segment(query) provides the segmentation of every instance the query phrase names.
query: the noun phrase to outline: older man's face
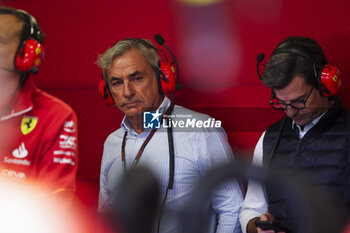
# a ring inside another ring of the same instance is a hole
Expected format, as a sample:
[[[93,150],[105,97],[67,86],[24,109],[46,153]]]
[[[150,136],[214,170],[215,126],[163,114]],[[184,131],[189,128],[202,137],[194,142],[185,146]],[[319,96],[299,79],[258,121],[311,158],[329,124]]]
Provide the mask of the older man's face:
[[[143,111],[152,111],[157,109],[162,102],[163,98],[158,91],[158,85],[155,74],[145,57],[140,53],[138,49],[134,48],[128,51],[123,55],[114,59],[111,66],[107,71],[107,75],[110,88],[114,100],[117,106],[128,118],[137,117],[142,117]]]

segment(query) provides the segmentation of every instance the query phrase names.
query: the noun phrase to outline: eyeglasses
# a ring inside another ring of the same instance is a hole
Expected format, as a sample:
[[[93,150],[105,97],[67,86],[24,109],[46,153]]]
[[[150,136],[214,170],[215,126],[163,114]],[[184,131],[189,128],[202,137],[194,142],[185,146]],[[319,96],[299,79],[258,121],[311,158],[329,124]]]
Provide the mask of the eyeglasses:
[[[292,101],[288,104],[283,101],[281,101],[275,97],[275,94],[272,96],[269,104],[274,108],[278,110],[286,110],[288,106],[289,106],[295,109],[303,109],[306,107],[306,103],[312,92],[314,88],[312,87],[308,94],[304,100],[294,100]]]

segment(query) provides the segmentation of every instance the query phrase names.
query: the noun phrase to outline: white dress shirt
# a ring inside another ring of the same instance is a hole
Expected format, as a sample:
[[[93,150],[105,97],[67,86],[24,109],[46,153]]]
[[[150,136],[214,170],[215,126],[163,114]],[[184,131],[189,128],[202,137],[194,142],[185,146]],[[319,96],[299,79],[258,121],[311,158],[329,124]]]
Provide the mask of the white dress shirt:
[[[220,163],[228,162],[233,156],[231,148],[228,143],[226,134],[222,128],[214,130],[206,129],[181,129],[174,127],[173,131],[175,158],[175,176],[173,189],[169,190],[165,205],[165,214],[161,217],[160,232],[165,233],[172,233],[181,232],[182,226],[178,218],[178,213],[187,203],[198,180],[207,170]],[[141,134],[137,134],[132,128],[126,117],[124,119],[121,128],[109,135],[105,142],[101,167],[99,205],[99,210],[103,211],[104,205],[108,205],[111,197],[116,190],[117,184],[124,174],[123,165],[121,158],[121,148],[124,132],[128,132],[126,139],[125,154],[125,158],[127,169],[130,167],[140,147],[149,134],[150,130],[146,129]],[[227,233],[232,232],[241,232],[240,224],[238,219],[241,206],[243,201],[243,197],[238,182],[234,181],[220,186],[213,195],[210,203],[213,210],[218,218],[217,232]],[[162,198],[164,197],[169,178],[169,152],[167,131],[163,128],[157,130],[145,148],[138,164],[147,166],[153,171],[158,178],[161,186]],[[205,120],[211,117],[207,115],[201,114],[179,106],[175,105],[172,115],[185,116],[189,115],[193,118]],[[158,111],[162,113],[170,104],[170,100],[166,96]]]

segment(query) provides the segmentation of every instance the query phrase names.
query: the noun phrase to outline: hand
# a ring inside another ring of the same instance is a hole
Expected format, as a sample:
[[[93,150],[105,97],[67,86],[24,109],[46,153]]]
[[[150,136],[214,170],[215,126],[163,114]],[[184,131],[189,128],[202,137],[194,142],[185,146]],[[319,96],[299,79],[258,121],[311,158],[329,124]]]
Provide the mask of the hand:
[[[269,221],[273,222],[275,219],[273,215],[269,213],[266,213],[260,216],[260,221]],[[257,228],[257,232],[260,233],[275,233],[275,230],[265,230],[265,231],[258,227]],[[286,233],[284,232],[279,232],[281,231],[277,232],[278,233]]]
[[[255,225],[255,221],[260,219],[261,218],[258,217],[254,218],[250,220],[249,221],[247,224],[247,225],[246,229],[247,233],[257,233],[257,227]]]
[[[248,222],[247,227],[247,233],[275,233],[275,231],[273,230],[267,230],[263,231],[261,228],[257,227],[256,228],[255,222],[256,220],[265,221],[273,221],[275,220],[272,214],[268,213],[266,213],[260,216],[260,218],[258,217],[252,219]],[[282,232],[276,232],[279,233],[284,233]]]
[[[269,213],[264,213],[266,214],[261,215],[259,220],[262,221],[274,221],[274,219],[273,215]],[[265,231],[258,227],[257,228],[257,232],[260,233],[275,233],[275,231],[273,230],[265,230]]]

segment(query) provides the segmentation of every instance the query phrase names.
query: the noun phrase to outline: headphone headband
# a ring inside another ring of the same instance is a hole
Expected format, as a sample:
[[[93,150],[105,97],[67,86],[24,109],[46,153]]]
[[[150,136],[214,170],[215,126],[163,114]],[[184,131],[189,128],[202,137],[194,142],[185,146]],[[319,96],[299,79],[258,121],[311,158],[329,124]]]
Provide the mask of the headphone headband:
[[[157,48],[147,41],[143,39],[137,38],[128,38],[123,40],[129,40],[135,42],[137,44],[141,44],[145,46],[146,48],[153,49],[157,51],[158,50]]]
[[[308,48],[302,45],[294,43],[289,42],[285,42],[285,43],[278,46],[272,53],[270,57],[280,54],[285,53],[292,54],[303,57],[313,62],[314,75],[316,79],[318,84],[318,88],[321,94],[325,96],[332,96],[337,94],[341,91],[342,81],[340,77],[340,72],[338,68],[334,66],[329,65],[326,58],[323,54],[318,54],[312,51]],[[260,74],[259,67],[260,62],[264,59],[264,54],[259,54],[257,58],[258,63],[257,64],[257,70],[259,78],[262,79]]]
[[[42,44],[44,39],[44,36],[41,30],[39,25],[36,20],[32,15],[27,12],[23,10],[17,10],[18,13],[22,15],[25,20],[25,23],[28,24],[29,27],[27,32],[23,31],[24,36],[23,41],[33,38],[34,39],[40,43]],[[27,29],[24,26],[23,30]]]
[[[327,63],[326,57],[322,55],[316,53],[312,51],[308,48],[299,44],[293,43],[294,44],[288,43],[286,43],[281,45],[272,52],[271,57],[277,54],[286,53],[292,54],[303,57],[307,59],[312,61],[318,65],[323,65]]]

